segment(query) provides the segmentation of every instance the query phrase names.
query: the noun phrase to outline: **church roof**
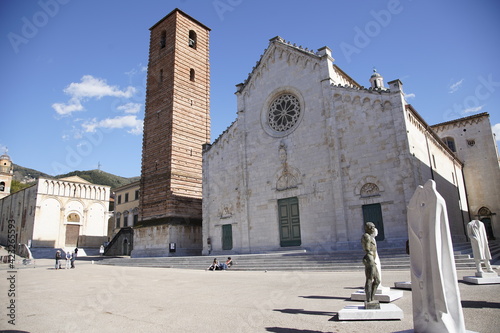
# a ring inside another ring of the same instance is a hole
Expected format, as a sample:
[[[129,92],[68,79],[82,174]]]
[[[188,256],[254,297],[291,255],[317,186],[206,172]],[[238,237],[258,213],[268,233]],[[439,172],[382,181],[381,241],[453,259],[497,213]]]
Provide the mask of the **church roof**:
[[[247,78],[244,82],[237,85],[237,93],[242,92],[246,86],[250,81],[253,75],[259,67],[267,54],[271,53],[272,49],[280,45],[285,47],[292,51],[294,51],[317,60],[321,59],[323,55],[319,53],[321,51],[315,52],[307,48],[302,47],[285,40],[281,36],[277,36],[270,39],[269,47],[265,49],[263,53],[260,58],[252,69]],[[354,87],[358,88],[362,88],[362,86],[340,69],[337,65],[333,64],[333,69],[339,76],[344,78],[348,83]],[[328,47],[324,47],[319,49],[320,51]]]
[[[486,117],[490,115],[484,111],[483,113],[481,113],[470,116],[457,119],[433,125],[431,127],[436,128],[434,127],[439,127],[447,125],[452,124],[463,122],[466,122],[474,119],[479,118],[486,116]]]

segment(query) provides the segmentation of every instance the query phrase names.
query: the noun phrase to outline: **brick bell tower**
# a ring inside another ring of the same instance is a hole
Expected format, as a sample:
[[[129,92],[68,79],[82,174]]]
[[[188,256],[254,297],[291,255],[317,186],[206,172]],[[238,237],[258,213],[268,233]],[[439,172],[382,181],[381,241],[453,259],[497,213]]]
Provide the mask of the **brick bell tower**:
[[[131,256],[201,255],[202,243],[201,221],[202,217],[202,145],[210,142],[210,127],[209,104],[210,99],[209,28],[177,8],[150,28],[150,39],[143,140],[140,191],[140,209],[142,218],[134,229],[134,250]]]

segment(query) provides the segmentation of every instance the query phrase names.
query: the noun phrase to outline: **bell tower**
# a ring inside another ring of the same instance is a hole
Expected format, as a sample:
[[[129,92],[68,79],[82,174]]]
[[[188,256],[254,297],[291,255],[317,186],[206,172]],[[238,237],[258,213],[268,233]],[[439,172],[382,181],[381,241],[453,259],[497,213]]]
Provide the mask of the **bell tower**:
[[[164,226],[170,231],[158,234],[153,242],[160,247],[166,247],[165,242],[177,244],[177,254],[184,248],[195,248],[199,246],[201,255],[202,145],[210,142],[210,122],[209,109],[210,87],[209,46],[209,28],[180,10],[175,9],[150,28],[150,38],[143,139],[140,190],[140,208],[142,219],[137,225],[134,242],[134,251],[141,249],[141,228]],[[186,230],[173,230],[187,225],[191,230],[187,236]],[[190,241],[178,238],[181,234],[186,236]],[[150,249],[151,244],[142,244]]]
[[[13,177],[13,171],[12,162],[9,156],[6,153],[0,156],[0,199],[10,195],[12,179]]]

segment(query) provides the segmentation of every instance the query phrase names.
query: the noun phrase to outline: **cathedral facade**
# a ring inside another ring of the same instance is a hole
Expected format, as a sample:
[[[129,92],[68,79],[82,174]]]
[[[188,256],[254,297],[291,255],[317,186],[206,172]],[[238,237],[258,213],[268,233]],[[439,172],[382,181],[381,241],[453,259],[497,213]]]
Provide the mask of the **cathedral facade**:
[[[213,144],[205,146],[203,157],[203,254],[232,253],[256,253],[282,249],[301,248],[313,251],[332,251],[342,249],[358,248],[364,222],[373,221],[379,232],[377,239],[380,247],[403,247],[408,237],[406,215],[408,202],[417,188],[429,179],[436,180],[437,189],[446,201],[452,237],[457,241],[466,241],[465,224],[470,221],[469,198],[476,197],[476,190],[467,191],[466,163],[439,134],[446,126],[440,126],[438,131],[427,124],[413,107],[406,102],[402,82],[396,79],[384,85],[383,77],[376,72],[369,78],[370,88],[364,88],[335,65],[330,49],[325,46],[316,52],[292,45],[279,37],[271,39],[269,45],[245,82],[237,86],[237,119]],[[498,182],[498,154],[490,126],[484,138],[492,147],[489,167]],[[488,209],[498,210],[498,187],[491,189]],[[466,123],[469,133],[489,122],[488,115],[481,115],[484,121]],[[479,146],[486,144],[477,136],[475,144]],[[498,230],[497,221],[492,221],[493,228]]]
[[[109,209],[110,187],[106,186],[93,184],[77,176],[58,179],[39,178],[35,185],[12,194],[0,200],[0,244],[11,244],[14,238],[17,244],[24,244],[34,248],[61,248],[72,249],[76,247],[82,247],[97,248],[107,240],[108,219],[110,214]]]

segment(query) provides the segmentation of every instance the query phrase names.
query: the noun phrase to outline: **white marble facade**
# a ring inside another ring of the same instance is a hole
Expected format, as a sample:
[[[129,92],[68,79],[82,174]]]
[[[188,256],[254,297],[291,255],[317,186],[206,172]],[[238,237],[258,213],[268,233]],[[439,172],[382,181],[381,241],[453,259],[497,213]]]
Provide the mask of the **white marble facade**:
[[[325,47],[315,52],[292,45],[279,37],[274,37],[246,82],[237,85],[237,119],[212,145],[205,148],[203,158],[203,253],[255,253],[295,246],[315,251],[329,251],[348,248],[359,249],[359,239],[363,232],[364,220],[370,220],[373,214],[380,220],[376,225],[379,232],[378,247],[403,246],[407,239],[406,207],[417,186],[433,178],[442,194],[449,203],[450,228],[454,239],[465,240],[463,223],[467,220],[467,201],[462,174],[462,164],[405,100],[401,82],[396,79],[383,88],[364,88],[335,65],[330,49]],[[290,234],[293,241],[285,241]]]
[[[71,248],[76,246],[83,247],[98,247],[106,241],[109,215],[110,186],[92,184],[82,178],[75,176],[62,179],[49,179],[39,178],[35,185],[0,200],[0,241],[3,245],[7,243],[9,220],[13,221],[19,244],[29,244],[34,247]]]

